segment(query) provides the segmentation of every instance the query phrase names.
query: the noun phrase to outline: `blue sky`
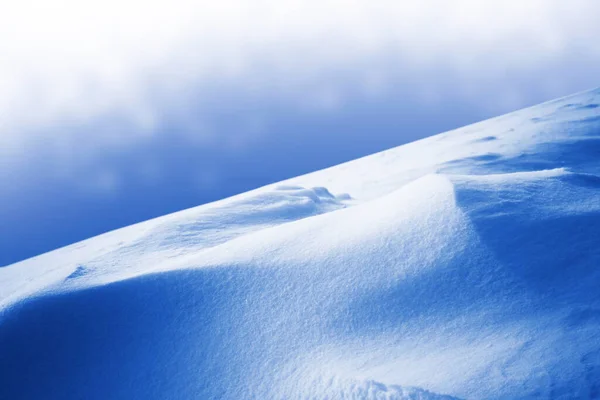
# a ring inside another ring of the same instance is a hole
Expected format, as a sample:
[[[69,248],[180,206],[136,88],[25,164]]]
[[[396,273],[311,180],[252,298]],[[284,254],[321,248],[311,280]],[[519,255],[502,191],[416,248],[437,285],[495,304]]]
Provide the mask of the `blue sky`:
[[[255,188],[265,184],[332,165],[519,108],[600,85],[597,74],[600,57],[599,3],[592,0],[452,1],[241,1],[205,2],[178,0],[167,2],[129,0],[115,1],[33,0],[12,3],[0,15],[0,265],[5,265],[106,231]]]

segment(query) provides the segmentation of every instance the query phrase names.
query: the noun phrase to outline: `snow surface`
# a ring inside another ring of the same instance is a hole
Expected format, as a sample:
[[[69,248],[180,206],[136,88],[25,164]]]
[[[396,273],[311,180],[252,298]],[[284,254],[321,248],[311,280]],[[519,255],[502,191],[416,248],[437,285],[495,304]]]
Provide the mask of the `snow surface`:
[[[600,398],[600,154],[600,89],[563,98],[213,203],[121,229],[0,269],[0,399],[551,399]]]

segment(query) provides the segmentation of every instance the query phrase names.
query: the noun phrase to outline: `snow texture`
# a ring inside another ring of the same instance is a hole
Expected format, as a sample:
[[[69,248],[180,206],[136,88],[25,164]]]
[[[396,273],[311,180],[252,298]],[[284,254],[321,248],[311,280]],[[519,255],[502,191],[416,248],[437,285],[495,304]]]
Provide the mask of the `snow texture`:
[[[593,90],[526,109],[247,193],[112,232],[0,269],[0,399],[577,399],[600,398],[600,160],[600,90]]]

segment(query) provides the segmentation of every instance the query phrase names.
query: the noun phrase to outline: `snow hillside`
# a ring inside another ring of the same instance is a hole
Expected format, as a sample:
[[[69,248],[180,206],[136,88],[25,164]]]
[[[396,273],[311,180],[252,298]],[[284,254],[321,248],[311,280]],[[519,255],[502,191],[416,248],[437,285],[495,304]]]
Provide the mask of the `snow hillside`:
[[[563,98],[240,195],[121,229],[0,269],[0,399],[600,399],[600,107],[600,89]]]

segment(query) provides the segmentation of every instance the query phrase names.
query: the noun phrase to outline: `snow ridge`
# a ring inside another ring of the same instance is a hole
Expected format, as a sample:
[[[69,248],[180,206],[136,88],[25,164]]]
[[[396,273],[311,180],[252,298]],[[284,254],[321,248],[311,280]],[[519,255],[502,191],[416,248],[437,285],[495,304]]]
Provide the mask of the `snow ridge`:
[[[594,90],[520,111],[217,202],[135,225],[0,269],[0,398],[91,399],[195,399],[452,399],[457,398],[518,399],[600,398],[600,251],[596,243],[600,220],[600,90]]]

